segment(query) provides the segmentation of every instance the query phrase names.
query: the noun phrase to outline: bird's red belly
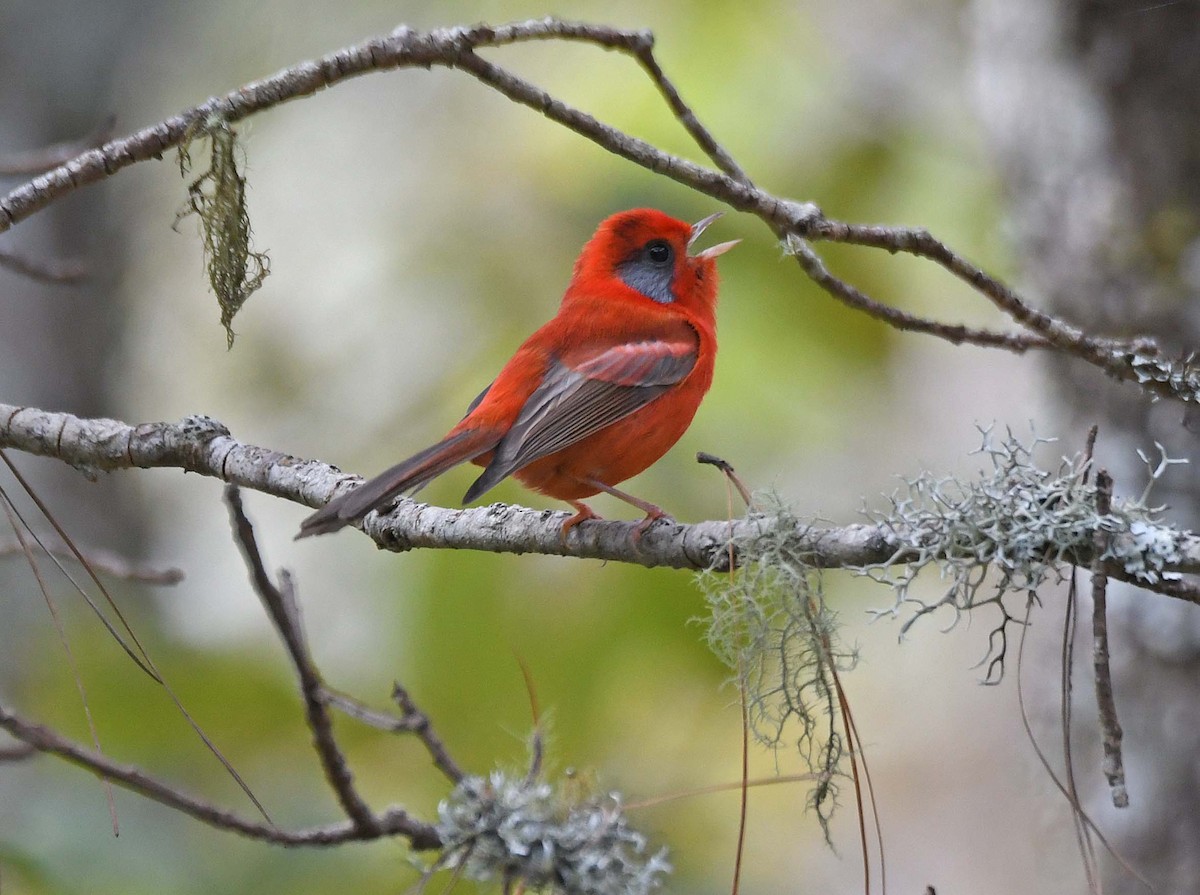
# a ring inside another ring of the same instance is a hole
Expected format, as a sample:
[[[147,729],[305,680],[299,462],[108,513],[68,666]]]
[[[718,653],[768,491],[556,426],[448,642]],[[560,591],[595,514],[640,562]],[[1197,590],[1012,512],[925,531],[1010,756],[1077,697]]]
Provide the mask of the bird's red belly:
[[[663,395],[629,416],[555,453],[535,461],[513,473],[514,477],[532,490],[560,500],[577,500],[600,493],[596,487],[585,484],[583,480],[594,479],[612,487],[642,472],[658,460],[679,440],[690,424],[698,408],[705,389],[684,386]]]

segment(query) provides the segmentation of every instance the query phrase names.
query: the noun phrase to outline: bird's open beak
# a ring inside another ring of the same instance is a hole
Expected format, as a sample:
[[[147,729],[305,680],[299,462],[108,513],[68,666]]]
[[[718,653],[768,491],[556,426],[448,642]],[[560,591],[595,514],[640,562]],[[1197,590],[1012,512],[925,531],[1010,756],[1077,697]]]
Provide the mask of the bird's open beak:
[[[692,226],[687,248],[690,249],[705,230],[710,225],[722,216],[723,212],[717,212],[704,218]],[[738,244],[741,240],[732,240],[703,250],[692,257],[706,259],[712,259],[726,252]]]

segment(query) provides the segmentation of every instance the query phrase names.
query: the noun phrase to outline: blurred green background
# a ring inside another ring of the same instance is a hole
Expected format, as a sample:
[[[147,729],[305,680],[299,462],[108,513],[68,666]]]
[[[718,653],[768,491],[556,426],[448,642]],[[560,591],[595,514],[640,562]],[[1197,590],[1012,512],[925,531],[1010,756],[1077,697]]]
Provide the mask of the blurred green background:
[[[235,321],[238,343],[227,353],[192,221],[170,227],[186,192],[172,158],[132,168],[15,231],[32,251],[86,257],[99,273],[82,292],[27,285],[0,273],[1,400],[142,422],[208,413],[243,440],[370,474],[439,438],[522,339],[553,313],[579,248],[606,214],[644,204],[695,221],[718,204],[621,160],[455,71],[405,70],[360,78],[241,123],[256,245],[271,252],[272,275]],[[5,75],[0,153],[73,138],[115,113],[121,135],[268,73],[406,23],[416,28],[557,14],[655,31],[661,63],[705,122],[759,184],[848,220],[925,225],[992,271],[1010,274],[992,174],[973,116],[958,3],[824,3],[438,2],[8,2],[0,10]],[[430,715],[456,758],[474,772],[523,764],[531,712],[518,661],[526,662],[550,721],[550,765],[580,769],[635,801],[738,779],[741,719],[724,670],[701,643],[702,598],[690,574],[572,560],[430,551],[385,555],[354,533],[293,544],[303,507],[247,493],[269,566],[293,569],[316,656],[330,683],[381,706],[398,679]],[[719,474],[692,461],[697,449],[727,457],[752,486],[777,489],[802,515],[848,523],[907,472],[974,468],[975,423],[1025,424],[1040,415],[1037,362],[898,334],[838,306],[805,280],[757,220],[729,212],[709,238],[744,242],[721,261],[720,358],[712,393],[680,445],[630,487],[688,522],[725,516],[727,492]],[[826,586],[863,658],[846,682],[875,774],[893,891],[1033,892],[1078,879],[1066,808],[1049,791],[1020,732],[1013,686],[979,688],[987,631],[981,624],[941,636],[934,618],[898,644],[896,623],[865,621],[891,595],[860,580],[832,574]],[[117,585],[122,605],[171,683],[282,825],[296,827],[339,819],[310,747],[292,677],[230,538],[218,482],[167,470],[114,474],[81,489],[63,466],[19,456],[85,541],[186,570],[184,583],[161,591]],[[418,879],[398,842],[286,851],[212,830],[119,790],[120,839],[111,836],[102,786],[87,774],[45,758],[0,767],[0,892],[12,893],[403,892]],[[142,677],[62,584],[54,584],[106,751],[249,815],[252,809],[159,692]],[[852,805],[844,806],[828,850],[796,784],[753,791],[743,891],[854,892],[860,878]],[[586,46],[549,43],[487,52],[569,102],[663,148],[703,161],[632,60]],[[81,740],[88,736],[69,668],[28,569],[12,559],[0,566],[7,630],[0,636],[3,701]],[[687,797],[633,816],[678,868],[670,892],[728,892],[737,828],[736,794]],[[821,248],[833,268],[883,301],[949,320],[1000,323],[985,304],[926,264],[873,251]],[[374,807],[396,801],[429,818],[447,788],[416,744],[337,721],[359,783]],[[454,507],[473,475],[449,473],[420,497]],[[754,750],[753,775],[799,770],[793,755]],[[506,482],[487,499],[558,507]],[[48,347],[37,368],[21,326],[31,326]],[[63,352],[82,358],[73,383],[57,372]],[[624,518],[627,507],[597,499],[600,512]],[[30,324],[36,306],[59,316]]]

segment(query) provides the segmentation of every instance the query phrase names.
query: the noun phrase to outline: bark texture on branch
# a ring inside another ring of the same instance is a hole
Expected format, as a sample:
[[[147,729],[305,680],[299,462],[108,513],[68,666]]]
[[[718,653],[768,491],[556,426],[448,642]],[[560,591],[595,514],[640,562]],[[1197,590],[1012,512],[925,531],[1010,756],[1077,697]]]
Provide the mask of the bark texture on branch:
[[[68,414],[0,404],[0,446],[61,460],[87,473],[123,468],[172,467],[194,472],[313,507],[324,505],[339,489],[362,480],[320,461],[306,460],[235,440],[225,426],[206,416],[191,416],[176,424],[162,422],[133,425],[110,419],[84,419]],[[388,514],[369,514],[362,528],[381,548],[399,552],[421,547],[567,556],[625,562],[650,567],[728,570],[730,540],[745,540],[775,521],[764,516],[686,524],[658,523],[634,544],[634,522],[591,522],[574,529],[566,545],[561,541],[561,525],[567,513],[502,504],[466,509],[439,508],[405,498]],[[906,558],[901,532],[872,524],[820,527],[797,523],[794,548],[813,567],[854,568]],[[1189,536],[1183,546],[1183,558],[1171,570],[1186,573],[1200,572],[1200,537]],[[1200,602],[1194,587],[1170,581],[1151,589],[1192,602]],[[1109,565],[1105,568],[1112,577],[1129,580],[1123,569]],[[1075,561],[1090,564],[1091,556],[1079,555]]]

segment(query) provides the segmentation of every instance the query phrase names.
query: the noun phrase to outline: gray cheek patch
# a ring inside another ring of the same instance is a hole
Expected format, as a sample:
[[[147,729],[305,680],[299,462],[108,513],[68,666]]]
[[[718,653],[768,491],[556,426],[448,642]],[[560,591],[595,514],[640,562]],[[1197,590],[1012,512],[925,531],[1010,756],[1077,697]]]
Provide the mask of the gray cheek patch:
[[[618,275],[625,284],[647,297],[659,303],[668,304],[676,301],[671,289],[674,273],[673,267],[656,265],[642,258],[636,258],[622,263],[616,267]]]

